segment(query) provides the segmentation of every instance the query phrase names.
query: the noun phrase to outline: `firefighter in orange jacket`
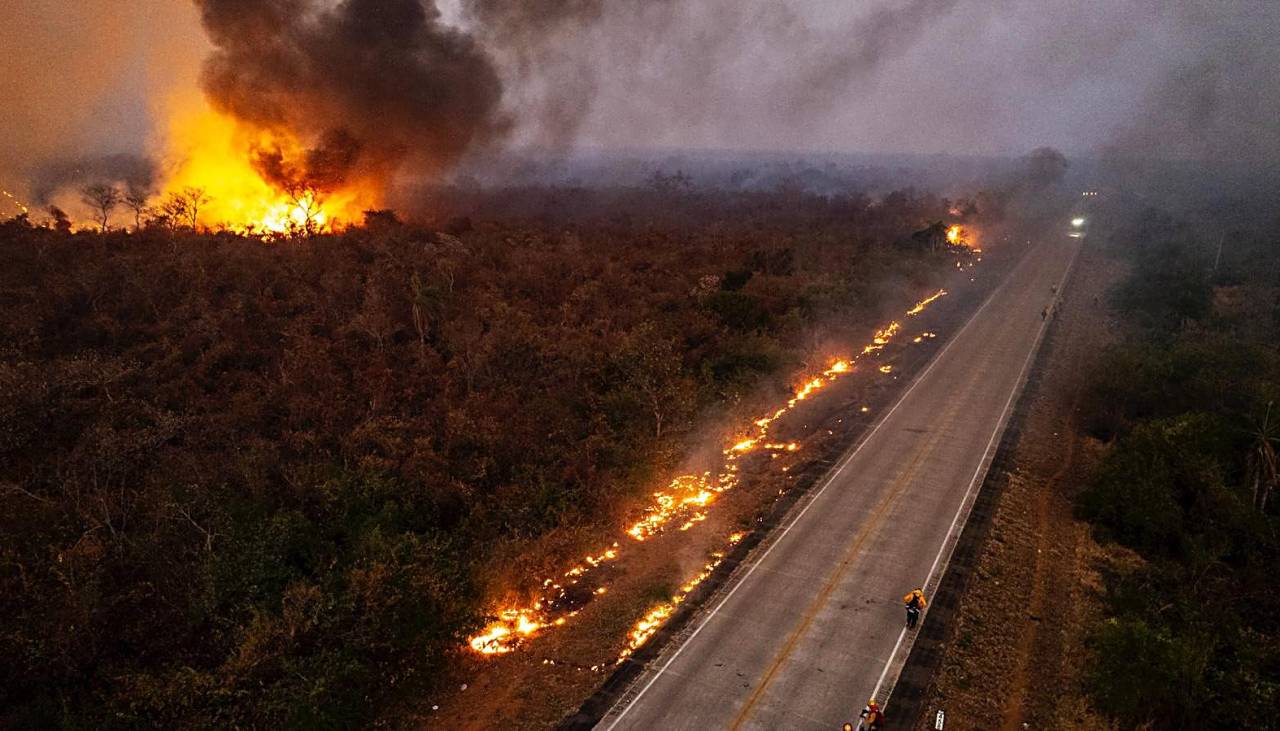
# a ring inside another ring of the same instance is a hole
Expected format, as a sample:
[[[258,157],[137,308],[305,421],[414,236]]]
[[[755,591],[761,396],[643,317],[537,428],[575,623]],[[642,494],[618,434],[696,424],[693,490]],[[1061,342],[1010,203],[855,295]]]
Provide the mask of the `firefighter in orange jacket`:
[[[918,623],[921,612],[928,604],[923,594],[922,589],[916,589],[903,597],[906,611],[906,622],[908,629],[914,629]]]

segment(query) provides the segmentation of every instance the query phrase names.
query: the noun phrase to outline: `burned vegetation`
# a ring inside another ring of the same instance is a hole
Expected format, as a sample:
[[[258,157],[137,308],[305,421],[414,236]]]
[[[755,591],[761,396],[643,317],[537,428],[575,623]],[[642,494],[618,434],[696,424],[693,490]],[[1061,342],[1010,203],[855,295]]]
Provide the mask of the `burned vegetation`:
[[[0,298],[7,314],[0,326],[0,642],[2,722],[22,726],[171,726],[361,725],[406,688],[421,692],[484,623],[494,560],[557,530],[623,525],[623,508],[684,456],[698,420],[812,364],[815,341],[865,335],[885,304],[926,289],[953,262],[946,252],[916,243],[909,234],[946,215],[949,201],[909,192],[874,202],[860,195],[525,189],[479,196],[441,196],[436,226],[408,226],[386,211],[345,232],[279,241],[169,227],[101,233],[32,226],[24,215],[0,225]],[[566,195],[577,201],[572,217],[553,203]]]

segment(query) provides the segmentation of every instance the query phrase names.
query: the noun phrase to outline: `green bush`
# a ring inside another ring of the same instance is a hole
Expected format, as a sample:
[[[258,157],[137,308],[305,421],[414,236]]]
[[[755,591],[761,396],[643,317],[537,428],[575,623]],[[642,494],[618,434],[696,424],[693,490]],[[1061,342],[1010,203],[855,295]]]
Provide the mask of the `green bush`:
[[[1209,313],[1213,299],[1208,262],[1188,247],[1173,243],[1159,247],[1138,259],[1135,265],[1140,271],[1120,285],[1115,294],[1116,304],[1128,314],[1138,319],[1142,325],[1157,331],[1168,333],[1175,333],[1185,321],[1202,318]]]
[[[1189,414],[1143,423],[1122,439],[1107,456],[1090,485],[1078,498],[1083,517],[1107,527],[1118,540],[1141,551],[1165,554],[1184,554],[1188,537],[1214,525],[1224,491],[1218,457],[1224,450],[1224,430],[1213,418],[1202,414]]]
[[[1091,637],[1091,648],[1098,659],[1088,679],[1091,692],[1100,704],[1127,729],[1153,721],[1159,728],[1206,728],[1207,718],[1196,718],[1197,714],[1207,714],[1205,703],[1208,695],[1204,682],[1206,653],[1193,641],[1172,637],[1163,629],[1150,627],[1143,619],[1108,619]]]
[[[1135,264],[1130,277],[1118,287],[1114,301],[1127,327],[1125,341],[1102,354],[1085,395],[1086,425],[1092,433],[1114,441],[1077,501],[1078,512],[1108,536],[1136,550],[1144,562],[1107,578],[1105,602],[1109,618],[1092,632],[1088,684],[1098,706],[1126,728],[1177,729],[1247,729],[1274,727],[1280,696],[1280,594],[1275,567],[1280,564],[1280,509],[1258,510],[1250,480],[1261,420],[1277,399],[1280,364],[1274,341],[1246,317],[1217,317],[1207,264],[1186,237],[1190,228],[1168,216],[1147,214],[1121,250]],[[1245,289],[1235,297],[1267,297],[1272,285],[1263,275],[1237,267],[1232,282]]]

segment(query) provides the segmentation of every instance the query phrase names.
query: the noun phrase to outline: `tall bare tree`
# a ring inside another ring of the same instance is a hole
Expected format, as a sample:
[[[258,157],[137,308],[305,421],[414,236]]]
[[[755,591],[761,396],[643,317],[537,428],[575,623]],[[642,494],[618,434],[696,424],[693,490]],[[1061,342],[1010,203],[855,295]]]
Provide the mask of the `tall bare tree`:
[[[120,191],[113,184],[101,183],[94,183],[81,188],[82,201],[96,210],[98,217],[98,222],[103,232],[107,230],[110,213],[121,201]]]
[[[145,188],[138,186],[130,185],[124,196],[123,201],[128,208],[133,212],[135,219],[135,231],[141,230],[142,225],[141,223],[143,215],[149,211],[149,203],[151,196],[151,192]]]

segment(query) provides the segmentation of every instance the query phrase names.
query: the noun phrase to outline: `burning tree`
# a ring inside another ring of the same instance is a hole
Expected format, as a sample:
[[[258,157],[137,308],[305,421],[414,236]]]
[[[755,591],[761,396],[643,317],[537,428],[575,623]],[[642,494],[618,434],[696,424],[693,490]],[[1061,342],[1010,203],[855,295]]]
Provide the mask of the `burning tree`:
[[[286,192],[293,207],[290,225],[299,227],[305,235],[310,236],[318,232],[322,222],[324,200],[319,189],[315,186],[304,183],[298,183],[287,187]]]
[[[103,232],[107,230],[110,212],[121,202],[122,198],[120,191],[113,184],[96,183],[85,186],[81,191],[82,201],[97,212],[97,220]]]
[[[920,248],[927,248],[931,251],[936,251],[949,241],[947,225],[939,220],[924,229],[914,232],[911,236],[911,242]]]
[[[199,212],[200,208],[205,204],[209,203],[211,199],[208,195],[205,188],[201,187],[185,187],[178,195],[180,199],[184,201],[186,211],[188,216],[189,226],[193,229],[197,228]]]
[[[253,150],[251,160],[254,169],[264,181],[283,194],[287,202],[287,210],[281,212],[280,220],[267,223],[268,227],[280,233],[315,235],[330,221],[324,207],[330,193],[343,189],[348,183],[348,176],[360,153],[360,144],[346,132],[338,130],[327,133],[316,147],[288,154],[281,145],[262,145]]]
[[[211,201],[204,188],[194,187],[186,187],[179,191],[170,193],[160,207],[160,218],[166,222],[170,227],[186,226],[193,229],[197,228],[200,208]]]

